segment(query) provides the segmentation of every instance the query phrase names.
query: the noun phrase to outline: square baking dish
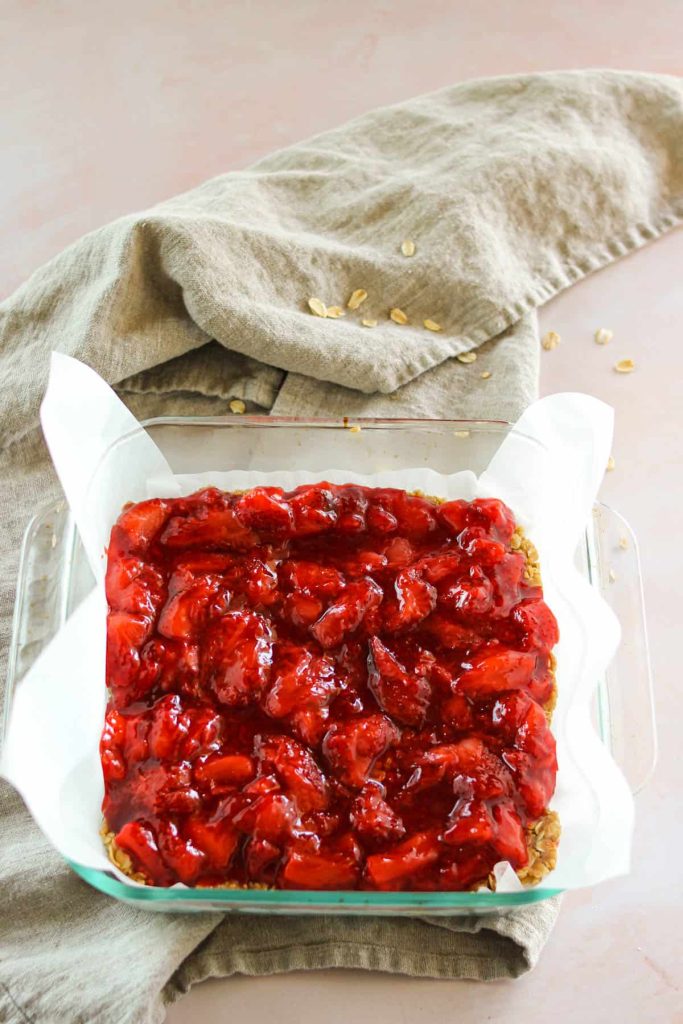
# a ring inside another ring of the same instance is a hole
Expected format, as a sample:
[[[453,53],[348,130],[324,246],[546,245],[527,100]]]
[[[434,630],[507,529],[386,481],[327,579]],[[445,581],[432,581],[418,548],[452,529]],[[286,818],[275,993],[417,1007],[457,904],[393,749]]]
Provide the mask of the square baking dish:
[[[177,474],[234,469],[288,472],[294,463],[323,478],[332,470],[366,473],[425,466],[445,475],[467,469],[480,475],[504,439],[514,432],[516,444],[536,447],[535,456],[542,460],[545,453],[538,441],[526,437],[510,424],[500,421],[358,420],[362,433],[349,431],[347,422],[236,416],[225,418],[160,418],[148,421],[110,446],[99,466],[125,466],[126,450],[144,428]],[[615,511],[597,504],[576,554],[578,568],[613,608],[622,626],[622,642],[604,677],[597,680],[592,712],[596,729],[635,792],[645,784],[655,764],[656,746],[649,661],[637,544],[628,524]],[[475,892],[411,892],[319,891],[164,888],[128,884],[112,873],[69,862],[74,871],[100,891],[137,906],[160,911],[235,911],[269,913],[318,913],[384,915],[462,915],[504,911],[547,899],[560,890],[541,885],[515,893]],[[63,501],[39,511],[27,528],[22,549],[9,660],[5,713],[5,729],[13,693],[36,658],[93,586],[94,580],[73,521]],[[611,566],[618,556],[619,571],[616,575]],[[97,470],[91,486],[97,487]]]

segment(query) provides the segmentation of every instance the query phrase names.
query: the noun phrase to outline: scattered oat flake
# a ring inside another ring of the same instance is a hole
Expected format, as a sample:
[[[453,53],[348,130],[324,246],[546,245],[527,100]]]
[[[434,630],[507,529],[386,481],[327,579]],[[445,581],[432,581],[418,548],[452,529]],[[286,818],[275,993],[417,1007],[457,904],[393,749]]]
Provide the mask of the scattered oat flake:
[[[308,305],[311,311],[317,316],[325,318],[328,314],[326,305],[319,298],[311,297],[308,301]]]
[[[619,540],[619,547],[624,550],[628,550],[629,544],[628,539],[624,536],[622,536]]]
[[[358,309],[363,302],[367,299],[367,292],[363,289],[355,289],[352,293],[347,302],[347,308],[353,310]]]
[[[607,471],[613,471],[616,467],[616,462],[614,456],[610,455],[607,462]]]
[[[396,323],[402,325],[408,324],[408,318],[404,311],[399,308],[392,308],[389,313],[390,319]]]
[[[549,351],[555,349],[560,343],[561,339],[559,334],[554,331],[549,331],[543,338],[541,343],[544,350]]]
[[[345,311],[339,306],[331,306],[327,308],[326,314],[328,318],[337,318],[345,316]]]
[[[456,430],[453,435],[458,438],[463,439],[467,438],[471,435],[469,430]]]
[[[361,321],[362,326],[370,328],[377,326],[377,319],[366,318]]]
[[[626,358],[619,361],[614,365],[614,370],[619,373],[626,374],[633,372],[635,369],[635,364],[633,360]]]
[[[350,433],[356,433],[354,434],[360,433],[362,429],[361,426],[356,424],[350,427],[349,430]]]
[[[442,326],[438,323],[431,319],[427,318],[423,322],[425,328],[429,330],[435,332],[439,332],[443,330]]]
[[[456,359],[463,364],[470,364],[477,360],[477,353],[472,351],[457,354]]]
[[[489,379],[492,375],[490,371],[485,371],[480,374],[481,378],[481,379],[485,380]]]
[[[415,243],[409,239],[405,239],[401,244],[401,251],[404,256],[409,257],[414,256],[416,249]]]
[[[245,402],[239,399],[235,399],[229,402],[229,407],[232,413],[237,414],[242,414],[245,412],[246,408]]]
[[[608,575],[609,581],[613,583],[617,580],[617,576],[613,569],[610,569]]]
[[[596,344],[601,345],[606,345],[613,339],[613,333],[611,330],[604,328],[600,328],[595,332],[594,339]]]

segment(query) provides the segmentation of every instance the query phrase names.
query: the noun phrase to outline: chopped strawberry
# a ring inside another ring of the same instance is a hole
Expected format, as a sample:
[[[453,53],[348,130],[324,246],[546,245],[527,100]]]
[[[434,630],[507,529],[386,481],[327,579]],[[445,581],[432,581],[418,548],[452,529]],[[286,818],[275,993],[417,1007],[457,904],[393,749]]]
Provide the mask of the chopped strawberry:
[[[426,556],[420,560],[417,566],[422,576],[431,583],[437,583],[449,576],[460,573],[463,565],[462,554],[448,550],[444,554]]]
[[[280,647],[271,685],[263,701],[264,710],[273,718],[282,718],[306,709],[326,708],[330,701],[339,691],[340,686],[335,676],[334,662],[327,656],[316,655],[303,648],[292,645],[288,648]]]
[[[236,852],[239,840],[239,834],[230,820],[225,818],[214,820],[210,818],[208,820],[200,816],[191,816],[186,819],[184,826],[184,833],[195,848],[203,853],[206,859],[207,866],[216,871],[222,872],[228,869]]]
[[[167,866],[162,856],[151,828],[139,821],[134,820],[125,823],[115,837],[116,846],[131,858],[134,868],[146,875],[149,880],[158,885],[171,885],[175,879],[172,871]]]
[[[377,714],[362,718],[352,719],[346,722],[335,722],[326,733],[322,746],[324,755],[333,770],[345,784],[353,788],[362,788],[367,781],[375,761],[388,750],[390,746],[398,741],[400,734],[396,725],[383,715]]]
[[[429,583],[424,580],[417,569],[411,568],[399,572],[395,581],[395,589],[397,600],[397,606],[391,607],[387,614],[387,628],[393,632],[411,627],[420,622],[432,612],[436,604],[437,597],[435,588]]]
[[[204,782],[234,785],[241,785],[249,781],[255,775],[255,769],[252,759],[245,755],[233,754],[215,756],[197,765],[194,770],[194,777],[197,782]]]
[[[514,606],[518,604],[522,596],[523,576],[526,563],[523,555],[519,552],[509,552],[491,570],[491,576],[494,586],[494,608],[496,616],[503,617],[508,615]]]
[[[355,888],[360,874],[360,867],[353,857],[346,853],[334,851],[318,851],[314,853],[295,849],[290,851],[286,858],[281,871],[281,878],[286,888],[322,890],[346,889]]]
[[[172,869],[179,880],[188,885],[192,885],[197,879],[205,864],[206,858],[205,854],[194,846],[191,838],[186,838],[182,836],[177,825],[171,821],[167,821],[157,829],[157,842],[163,858],[166,865]]]
[[[290,531],[294,521],[294,517],[291,507],[284,498],[284,493],[281,488],[273,487],[254,487],[239,498],[235,507],[237,514],[246,527],[257,532],[278,533]]]
[[[431,698],[431,688],[424,676],[410,674],[378,637],[371,637],[369,643],[368,668],[368,684],[381,709],[395,720],[403,724],[419,727],[424,723]]]
[[[220,703],[236,707],[252,704],[259,700],[269,680],[272,661],[272,631],[266,620],[259,614],[251,612],[230,612],[211,625],[205,635],[205,644],[202,656],[202,671],[207,686],[213,691]]]
[[[232,507],[200,507],[192,516],[177,516],[170,519],[161,537],[161,542],[170,549],[192,548],[225,548],[239,550],[255,545],[258,541],[257,535],[243,524]]]
[[[525,834],[520,818],[513,805],[508,800],[493,805],[492,813],[495,824],[495,833],[494,846],[500,859],[507,861],[515,868],[524,867],[528,861],[528,851]]]
[[[430,831],[420,833],[416,833],[389,850],[368,856],[366,863],[366,874],[369,880],[376,888],[383,889],[399,888],[412,877],[436,862],[439,857],[439,845],[437,837]]]
[[[337,600],[333,603],[329,607],[311,628],[311,632],[324,648],[338,647],[346,636],[356,630],[369,610],[379,606],[383,595],[381,587],[371,578],[364,578],[348,585]]]
[[[290,587],[311,596],[320,597],[336,597],[342,590],[344,586],[344,577],[336,568],[315,562],[301,561],[286,561],[281,567],[281,575],[285,583]]]
[[[171,504],[158,498],[132,505],[123,511],[112,530],[108,551],[110,560],[132,555],[144,557],[171,513]]]
[[[449,826],[444,832],[442,836],[444,842],[451,845],[457,846],[473,843],[482,845],[493,841],[495,834],[495,825],[489,809],[483,801],[475,799],[461,798],[456,803],[449,816]]]
[[[261,605],[268,607],[276,603],[279,597],[278,586],[278,577],[274,568],[258,558],[247,559],[243,566],[243,570],[246,575],[245,593],[252,608]]]
[[[301,628],[306,628],[312,625],[321,615],[324,609],[324,605],[321,599],[299,591],[294,591],[285,597],[282,607],[282,613],[285,618],[294,625]]]
[[[294,802],[301,814],[314,810],[323,810],[328,806],[330,797],[327,780],[310,752],[293,739],[281,736],[257,738],[255,748],[259,763],[259,771],[274,770],[284,789]]]
[[[537,650],[549,653],[559,640],[559,631],[555,617],[543,599],[536,600],[525,600],[513,609],[511,617],[513,621],[519,628],[521,636],[521,642],[523,650]]]
[[[457,536],[466,526],[469,520],[469,503],[461,499],[446,502],[438,506],[437,511],[437,515],[439,520],[452,536]]]
[[[330,485],[319,484],[314,486],[303,485],[295,489],[289,496],[289,503],[294,519],[294,535],[300,537],[326,532],[336,525],[338,517],[335,498]]]
[[[400,492],[392,511],[397,517],[400,529],[406,533],[408,537],[423,538],[437,529],[437,519],[435,507],[430,503],[425,501],[421,497]]]
[[[210,621],[225,613],[229,608],[230,596],[221,577],[207,575],[196,577],[184,569],[179,569],[174,572],[169,581],[169,596],[160,616],[157,628],[160,634],[169,639],[191,640],[196,639]]]
[[[371,502],[367,509],[366,520],[368,530],[380,534],[389,534],[395,532],[398,527],[398,521],[395,515],[381,504],[381,500],[376,502]]]
[[[336,532],[348,535],[357,534],[365,530],[366,526],[365,518],[368,502],[365,489],[352,485],[348,485],[343,488],[338,489],[335,496],[337,515]]]
[[[100,741],[100,755],[104,779],[106,785],[123,779],[126,774],[126,766],[122,749],[125,737],[125,722],[122,715],[113,707],[109,707],[106,712],[105,721]]]
[[[447,650],[465,650],[471,647],[480,645],[482,641],[481,635],[475,628],[453,620],[446,614],[437,611],[426,620],[425,626],[432,635],[437,646]]]
[[[400,568],[408,565],[415,559],[415,549],[408,539],[401,537],[394,537],[388,544],[385,549],[384,553],[387,559],[388,566],[392,568]]]
[[[110,612],[107,619],[106,680],[114,695],[120,690],[125,691],[135,686],[135,679],[139,671],[140,663],[140,649],[149,635],[153,625],[150,616],[120,612]]]
[[[282,852],[279,846],[261,837],[252,837],[245,843],[243,855],[247,876],[253,880],[263,881],[267,878],[271,882],[271,875],[275,872],[276,862],[280,859]]]
[[[469,516],[485,524],[493,537],[505,545],[509,545],[516,526],[514,517],[510,509],[499,499],[487,498],[477,498],[470,505]]]
[[[509,690],[526,689],[531,685],[536,668],[536,654],[521,652],[498,647],[475,656],[458,677],[456,684],[457,692],[471,698],[486,698]]]
[[[437,785],[445,779],[451,783],[457,775],[471,772],[479,766],[485,753],[483,741],[475,737],[469,737],[456,743],[433,746],[422,754],[418,759],[413,773],[406,784],[406,789],[419,791]]]
[[[118,559],[110,559],[107,570],[105,587],[107,600],[112,610],[146,615],[154,619],[164,599],[165,589],[164,577],[160,571],[137,557],[122,557]]]
[[[190,716],[182,707],[181,698],[177,695],[168,695],[160,699],[153,708],[149,717],[150,725],[148,736],[148,743],[149,755],[160,761],[166,761],[177,760],[180,752],[181,745],[187,736],[189,728]]]
[[[439,605],[459,619],[466,621],[472,616],[479,616],[484,615],[492,609],[494,602],[493,586],[490,581],[476,566],[470,570],[467,578],[460,579],[446,586],[439,595]]]
[[[233,820],[234,825],[242,832],[261,838],[278,845],[285,841],[290,834],[297,818],[296,810],[293,803],[283,793],[270,793],[259,797],[252,803],[236,814]]]
[[[395,841],[405,835],[405,827],[401,818],[386,801],[383,785],[372,780],[362,790],[353,802],[350,813],[350,823],[364,842],[372,844]]]
[[[155,636],[144,645],[140,653],[140,668],[135,687],[135,696],[140,698],[157,686],[164,691],[177,690],[190,695],[197,695],[199,684],[199,654],[197,646],[189,642],[159,638]]]
[[[553,749],[552,753],[542,760],[534,757],[522,750],[506,750],[503,756],[506,764],[512,772],[528,815],[532,819],[540,817],[544,812],[554,792],[557,767],[557,760]]]

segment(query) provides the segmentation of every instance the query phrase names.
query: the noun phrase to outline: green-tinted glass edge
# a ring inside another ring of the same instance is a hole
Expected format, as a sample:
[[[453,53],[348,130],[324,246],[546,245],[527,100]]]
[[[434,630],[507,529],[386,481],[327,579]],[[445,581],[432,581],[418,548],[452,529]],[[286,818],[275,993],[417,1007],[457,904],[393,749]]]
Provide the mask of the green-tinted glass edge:
[[[173,889],[148,886],[138,887],[129,886],[99,870],[88,868],[67,859],[72,870],[93,887],[117,899],[145,903],[160,901],[177,903],[190,902],[224,903],[252,906],[261,910],[304,907],[319,907],[323,910],[330,906],[360,907],[378,910],[400,906],[419,911],[431,908],[471,909],[473,913],[482,908],[512,907],[541,901],[560,894],[562,889],[531,889],[520,893],[430,892],[306,891],[301,890]]]

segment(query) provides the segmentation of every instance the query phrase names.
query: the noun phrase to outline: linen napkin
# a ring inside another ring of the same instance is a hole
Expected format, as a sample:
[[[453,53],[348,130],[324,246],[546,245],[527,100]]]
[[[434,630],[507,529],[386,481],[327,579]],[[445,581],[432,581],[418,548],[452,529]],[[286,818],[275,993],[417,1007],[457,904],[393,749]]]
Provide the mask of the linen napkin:
[[[535,395],[538,350],[535,308],[562,288],[678,224],[683,214],[683,89],[678,79],[624,72],[595,71],[500,78],[467,83],[368,115],[165,203],[94,232],[51,261],[0,307],[0,455],[3,543],[0,555],[0,644],[6,657],[20,537],[32,512],[59,493],[37,426],[51,348],[78,356],[115,384],[138,417],[178,413],[229,414],[229,402],[239,397],[249,409],[287,415],[405,415],[515,418]],[[486,979],[516,976],[534,966],[556,918],[556,899],[504,916],[420,920],[148,914],[109,900],[82,884],[47,845],[14,793],[2,783],[0,1020],[155,1024],[164,1018],[164,1006],[204,977],[336,966],[386,970],[421,976]],[[308,299],[342,307],[357,288],[369,293],[362,306],[340,318],[313,316]],[[388,319],[390,309],[403,310],[407,324]],[[432,319],[442,330],[426,330],[423,320]],[[457,360],[472,351],[477,361]]]

